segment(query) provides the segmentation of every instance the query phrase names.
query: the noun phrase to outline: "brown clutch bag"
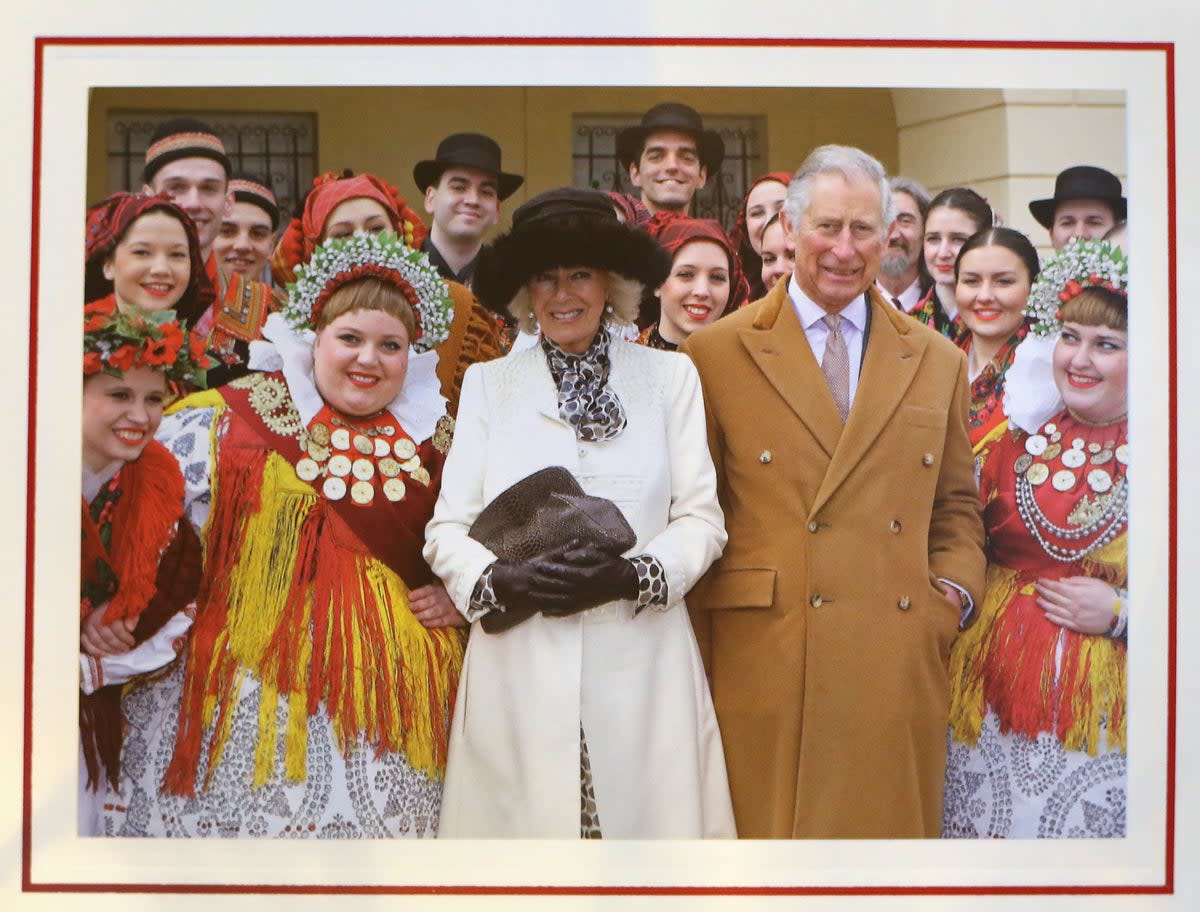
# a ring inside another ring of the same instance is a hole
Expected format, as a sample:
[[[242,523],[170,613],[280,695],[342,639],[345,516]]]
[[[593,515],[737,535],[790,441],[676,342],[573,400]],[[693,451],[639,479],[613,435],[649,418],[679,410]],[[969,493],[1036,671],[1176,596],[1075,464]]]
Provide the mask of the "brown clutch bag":
[[[617,506],[610,500],[585,494],[572,474],[564,467],[552,466],[538,471],[518,481],[497,496],[477,517],[468,534],[503,560],[524,561],[577,540],[594,546],[608,553],[619,555],[635,545],[636,534]],[[493,633],[508,629],[531,615],[533,610],[510,604],[504,612],[490,611],[482,617],[481,625],[486,632]]]

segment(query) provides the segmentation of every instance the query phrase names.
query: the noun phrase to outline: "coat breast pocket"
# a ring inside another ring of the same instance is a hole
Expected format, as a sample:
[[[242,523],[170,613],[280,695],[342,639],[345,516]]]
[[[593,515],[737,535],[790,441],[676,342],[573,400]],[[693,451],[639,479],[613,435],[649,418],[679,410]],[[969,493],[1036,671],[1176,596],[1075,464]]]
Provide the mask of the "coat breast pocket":
[[[904,426],[944,430],[947,423],[947,413],[945,409],[940,409],[908,404],[902,404],[897,413],[898,422]]]
[[[741,569],[730,568],[717,571],[713,577],[705,582],[701,596],[688,604],[703,610],[716,611],[771,607],[774,601],[776,574],[775,569]]]

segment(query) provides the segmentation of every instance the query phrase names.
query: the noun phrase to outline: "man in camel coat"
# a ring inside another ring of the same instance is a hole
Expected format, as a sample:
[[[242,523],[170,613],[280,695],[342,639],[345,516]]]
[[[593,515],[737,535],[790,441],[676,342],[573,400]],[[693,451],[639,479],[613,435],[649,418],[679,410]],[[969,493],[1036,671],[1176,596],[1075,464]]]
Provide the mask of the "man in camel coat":
[[[876,159],[852,147],[826,146],[815,149],[792,180],[784,210],[785,229],[796,246],[796,272],[760,300],[692,336],[685,346],[701,374],[712,454],[729,536],[727,550],[688,598],[721,726],[739,837],[937,837],[940,833],[949,698],[947,664],[950,647],[983,587],[983,535],[966,426],[968,401],[965,357],[950,342],[888,305],[873,288],[892,213],[886,174]]]

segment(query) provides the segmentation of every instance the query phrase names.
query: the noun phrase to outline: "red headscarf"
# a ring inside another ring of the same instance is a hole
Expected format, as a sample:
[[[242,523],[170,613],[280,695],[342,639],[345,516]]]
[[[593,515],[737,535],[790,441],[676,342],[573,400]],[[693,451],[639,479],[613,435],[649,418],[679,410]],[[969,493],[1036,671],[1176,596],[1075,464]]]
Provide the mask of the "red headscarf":
[[[177,318],[194,328],[199,317],[205,313],[216,297],[216,291],[206,273],[195,226],[191,218],[165,195],[118,192],[87,209],[85,241],[85,303],[99,300],[113,292],[113,282],[105,277],[103,271],[104,264],[133,224],[142,216],[152,211],[162,211],[175,218],[183,225],[187,237],[190,270],[188,284],[183,295],[174,307]]]
[[[308,193],[301,216],[292,219],[283,233],[271,260],[272,272],[277,284],[282,286],[294,281],[294,271],[296,266],[309,260],[319,242],[329,216],[338,205],[350,199],[365,198],[375,200],[387,211],[392,228],[404,244],[415,249],[420,247],[428,232],[417,214],[409,208],[395,187],[374,175],[367,173],[356,175],[346,172],[340,176],[328,171],[314,179],[312,190]]]
[[[645,225],[645,230],[665,249],[674,257],[683,246],[693,241],[702,240],[714,242],[725,251],[729,264],[730,292],[724,313],[730,313],[748,302],[749,288],[733,243],[719,222],[711,219],[694,219],[678,213],[659,212]]]

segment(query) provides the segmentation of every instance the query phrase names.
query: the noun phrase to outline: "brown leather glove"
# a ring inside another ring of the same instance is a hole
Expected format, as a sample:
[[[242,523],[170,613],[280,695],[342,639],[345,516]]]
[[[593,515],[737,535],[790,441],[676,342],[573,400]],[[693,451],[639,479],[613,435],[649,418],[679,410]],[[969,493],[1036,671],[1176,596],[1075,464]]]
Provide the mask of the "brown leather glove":
[[[632,563],[625,558],[607,553],[591,545],[574,543],[560,554],[540,561],[539,572],[543,578],[553,580],[558,591],[569,596],[565,605],[556,600],[540,609],[544,615],[558,617],[567,616],[612,601],[623,599],[636,599],[638,594],[638,577]]]

